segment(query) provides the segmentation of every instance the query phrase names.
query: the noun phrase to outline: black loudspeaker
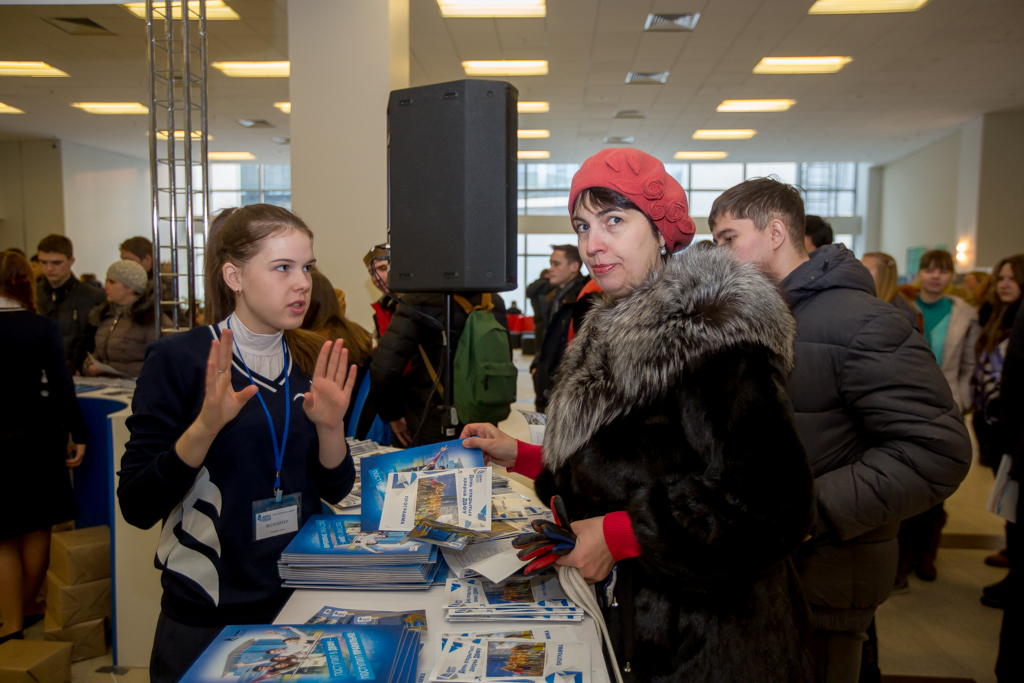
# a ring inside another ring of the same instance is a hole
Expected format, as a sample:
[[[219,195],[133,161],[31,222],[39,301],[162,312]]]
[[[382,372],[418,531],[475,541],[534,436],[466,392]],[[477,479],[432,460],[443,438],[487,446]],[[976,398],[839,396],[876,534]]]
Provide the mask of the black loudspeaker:
[[[517,288],[517,90],[507,82],[466,80],[393,91],[388,104],[388,169],[390,266],[388,284],[394,292],[498,292]]]

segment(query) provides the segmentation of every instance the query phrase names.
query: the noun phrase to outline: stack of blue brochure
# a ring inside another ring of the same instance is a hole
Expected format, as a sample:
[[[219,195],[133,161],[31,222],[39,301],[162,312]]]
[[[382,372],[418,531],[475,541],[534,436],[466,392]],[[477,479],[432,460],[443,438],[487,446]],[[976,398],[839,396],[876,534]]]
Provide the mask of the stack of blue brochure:
[[[351,515],[313,515],[284,550],[278,565],[285,587],[348,590],[425,590],[436,582],[443,584],[449,572],[437,546],[417,541],[406,541],[406,532],[361,532],[359,516]]]
[[[341,624],[335,625],[250,625],[225,627],[183,677],[181,683],[224,683],[303,682],[360,683],[366,681],[378,683],[413,683],[416,677],[420,646],[421,632],[400,626]]]

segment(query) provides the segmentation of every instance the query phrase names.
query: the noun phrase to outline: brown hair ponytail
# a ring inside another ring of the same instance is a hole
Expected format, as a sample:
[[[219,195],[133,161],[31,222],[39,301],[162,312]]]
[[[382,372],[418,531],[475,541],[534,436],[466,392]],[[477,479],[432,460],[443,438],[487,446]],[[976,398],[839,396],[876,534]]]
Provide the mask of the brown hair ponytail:
[[[228,262],[242,268],[258,253],[262,243],[268,237],[290,229],[299,230],[313,240],[313,233],[303,221],[290,211],[269,204],[254,204],[243,207],[225,209],[216,216],[211,224],[209,239],[205,249],[204,279],[207,319],[214,325],[235,311],[236,296],[223,279],[223,266]],[[284,338],[300,369],[307,375],[312,375],[323,343],[323,338],[305,330],[284,330]]]

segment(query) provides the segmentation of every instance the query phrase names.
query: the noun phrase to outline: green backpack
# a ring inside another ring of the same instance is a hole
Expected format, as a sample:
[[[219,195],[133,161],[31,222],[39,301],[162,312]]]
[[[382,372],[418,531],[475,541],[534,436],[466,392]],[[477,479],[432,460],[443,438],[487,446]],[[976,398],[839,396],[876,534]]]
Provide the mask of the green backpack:
[[[509,417],[511,404],[515,402],[518,371],[511,360],[512,355],[508,331],[497,320],[492,311],[494,307],[491,298],[491,294],[482,294],[481,306],[474,306],[462,296],[454,297],[467,314],[468,318],[457,348],[453,365],[454,403],[460,423],[489,422],[495,424]]]

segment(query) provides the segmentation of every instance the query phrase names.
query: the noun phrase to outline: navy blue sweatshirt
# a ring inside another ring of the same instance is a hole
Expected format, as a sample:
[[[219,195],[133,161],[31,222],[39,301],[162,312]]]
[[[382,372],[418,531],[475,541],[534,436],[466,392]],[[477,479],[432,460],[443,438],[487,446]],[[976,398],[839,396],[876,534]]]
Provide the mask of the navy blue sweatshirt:
[[[253,502],[272,497],[276,472],[270,428],[258,398],[253,397],[216,436],[200,469],[190,467],[178,457],[174,444],[199,415],[204,400],[206,363],[217,327],[209,326],[163,338],[149,345],[133,399],[133,415],[126,421],[131,434],[119,473],[118,496],[123,517],[134,526],[149,528],[162,519],[164,523],[155,563],[162,572],[162,610],[174,620],[197,627],[271,622],[291,592],[282,588],[276,562],[294,534],[284,534],[260,541],[253,541]],[[356,474],[350,456],[332,471],[321,466],[316,428],[302,409],[302,394],[308,390],[312,380],[292,361],[277,379],[254,376],[281,438],[285,417],[285,400],[292,400],[291,421],[281,473],[283,494],[302,493],[302,521],[321,511],[320,497],[336,503],[351,491]],[[233,356],[232,387],[239,392],[250,383],[238,355]],[[284,396],[285,372],[289,373],[291,398]]]

